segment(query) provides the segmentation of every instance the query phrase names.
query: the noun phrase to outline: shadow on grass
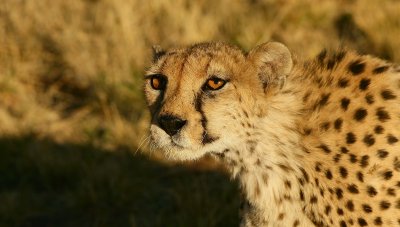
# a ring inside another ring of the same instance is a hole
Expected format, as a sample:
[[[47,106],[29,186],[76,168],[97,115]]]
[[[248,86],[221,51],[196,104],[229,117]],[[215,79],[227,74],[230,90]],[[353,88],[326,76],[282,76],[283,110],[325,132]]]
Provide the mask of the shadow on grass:
[[[237,226],[238,220],[238,194],[236,184],[230,181],[226,175],[217,172],[192,170],[182,167],[169,167],[150,160],[141,155],[133,155],[127,151],[115,152],[109,152],[97,149],[91,146],[64,144],[60,145],[49,141],[41,141],[30,138],[7,138],[0,141],[0,226],[7,226],[189,226]]]

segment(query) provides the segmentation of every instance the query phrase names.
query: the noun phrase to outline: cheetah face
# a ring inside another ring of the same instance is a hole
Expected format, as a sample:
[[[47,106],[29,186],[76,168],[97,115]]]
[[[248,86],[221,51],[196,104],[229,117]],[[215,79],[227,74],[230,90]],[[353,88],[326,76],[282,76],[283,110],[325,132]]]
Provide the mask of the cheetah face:
[[[227,149],[238,147],[244,142],[246,134],[243,129],[246,125],[254,128],[255,121],[253,116],[260,115],[260,102],[265,98],[267,88],[272,88],[274,78],[289,72],[292,64],[289,52],[282,44],[271,43],[260,46],[246,55],[240,49],[221,43],[205,43],[192,46],[185,49],[178,49],[167,51],[155,50],[153,64],[146,73],[145,92],[152,119],[150,127],[151,140],[153,145],[162,149],[169,158],[183,160],[197,159],[208,153],[220,153]]]

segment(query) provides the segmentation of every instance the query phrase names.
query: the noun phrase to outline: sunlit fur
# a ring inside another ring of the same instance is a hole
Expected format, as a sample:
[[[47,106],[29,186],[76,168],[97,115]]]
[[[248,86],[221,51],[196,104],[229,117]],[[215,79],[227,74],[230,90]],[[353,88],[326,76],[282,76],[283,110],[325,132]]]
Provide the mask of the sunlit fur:
[[[242,226],[333,226],[372,223],[376,222],[377,214],[386,227],[396,225],[400,213],[395,204],[400,202],[400,191],[396,183],[400,178],[400,162],[399,145],[400,131],[399,72],[392,64],[367,56],[360,56],[352,52],[340,51],[330,55],[324,52],[314,60],[292,66],[292,58],[286,47],[277,43],[262,44],[246,54],[235,47],[220,43],[208,43],[166,52],[148,69],[147,76],[160,73],[169,79],[165,91],[152,90],[147,81],[145,92],[152,116],[150,131],[153,144],[165,151],[166,155],[172,159],[184,160],[197,159],[208,153],[220,158],[230,169],[233,177],[239,177],[245,200]],[[161,114],[171,114],[187,120],[187,124],[176,134],[171,137],[159,127],[157,119]],[[222,89],[215,91],[204,91],[203,85],[211,75],[229,81]],[[376,154],[377,149],[385,149],[391,152],[388,159],[382,161]],[[386,134],[373,132],[375,125],[383,126]],[[377,189],[378,196],[367,194],[369,185]],[[372,207],[374,216],[365,214],[365,205]],[[390,201],[391,206],[389,210],[382,209],[382,202]],[[349,99],[349,106],[344,107],[343,99]],[[374,102],[368,101],[367,94],[373,95]],[[206,134],[213,139],[204,144]],[[347,138],[350,131],[357,139]],[[384,108],[385,113],[377,114],[379,108]],[[385,178],[382,171],[390,171]],[[348,205],[350,199],[355,208]],[[353,156],[357,157],[357,162],[352,161]],[[388,187],[392,191],[387,195]],[[399,163],[396,168],[396,159]]]

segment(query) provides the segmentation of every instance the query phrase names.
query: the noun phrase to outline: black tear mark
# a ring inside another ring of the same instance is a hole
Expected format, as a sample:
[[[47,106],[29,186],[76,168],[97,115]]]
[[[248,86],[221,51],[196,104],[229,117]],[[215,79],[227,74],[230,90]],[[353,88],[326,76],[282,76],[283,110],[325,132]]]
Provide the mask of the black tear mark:
[[[163,92],[165,91],[160,91],[160,93],[158,97],[157,97],[155,102],[150,105],[149,108],[151,114],[152,120],[153,123],[156,117],[159,113],[161,109],[164,98],[165,93]]]
[[[203,100],[202,99],[202,92],[198,92],[200,93],[195,97],[195,110],[200,113],[201,117],[201,120],[200,120],[203,130],[202,137],[202,141],[201,141],[203,145],[214,142],[214,141],[218,139],[212,136],[207,133],[207,118],[206,118],[203,110],[202,109]]]

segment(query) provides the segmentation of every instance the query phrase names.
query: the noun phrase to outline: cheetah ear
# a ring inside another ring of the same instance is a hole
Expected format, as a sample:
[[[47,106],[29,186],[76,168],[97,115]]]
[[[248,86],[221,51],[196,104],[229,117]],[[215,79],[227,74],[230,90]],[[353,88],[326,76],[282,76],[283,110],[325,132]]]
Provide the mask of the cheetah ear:
[[[272,85],[277,87],[280,89],[282,88],[286,80],[287,75],[291,72],[293,64],[292,58],[290,52],[286,46],[280,43],[276,42],[268,42],[258,46],[251,50],[248,56],[248,60],[252,61],[255,65],[257,69],[257,74],[263,85],[264,90],[268,86]]]
[[[162,47],[158,45],[154,45],[152,46],[153,52],[153,63],[157,62],[162,56],[166,54],[166,51],[161,48]]]

